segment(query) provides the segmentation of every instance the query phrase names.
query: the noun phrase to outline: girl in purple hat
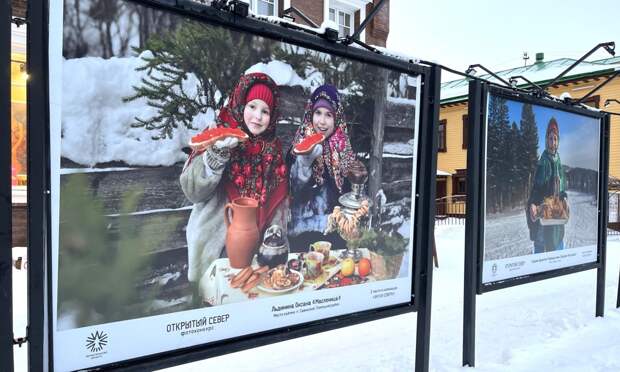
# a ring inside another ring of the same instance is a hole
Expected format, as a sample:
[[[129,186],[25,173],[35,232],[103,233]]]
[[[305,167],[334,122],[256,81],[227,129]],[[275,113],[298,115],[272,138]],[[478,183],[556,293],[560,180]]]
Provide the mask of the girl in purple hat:
[[[345,242],[335,233],[326,238],[322,233],[326,228],[327,217],[338,203],[338,198],[350,190],[350,184],[346,178],[349,168],[355,160],[355,155],[352,150],[338,92],[334,86],[326,84],[317,88],[312,94],[306,105],[303,122],[295,134],[293,145],[300,143],[306,137],[319,132],[326,137],[322,144],[317,144],[310,153],[303,155],[296,155],[290,150],[289,155],[291,196],[292,194],[291,219],[288,231],[292,250],[306,250],[309,244],[318,240],[331,240],[340,247]]]

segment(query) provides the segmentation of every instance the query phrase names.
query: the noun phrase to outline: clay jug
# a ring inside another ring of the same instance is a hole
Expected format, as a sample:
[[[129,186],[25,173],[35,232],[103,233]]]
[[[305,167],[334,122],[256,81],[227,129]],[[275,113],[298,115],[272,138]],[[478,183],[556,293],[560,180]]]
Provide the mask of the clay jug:
[[[226,251],[232,268],[244,268],[250,265],[259,242],[259,232],[257,224],[258,201],[254,199],[245,197],[240,197],[225,205],[224,216],[227,227],[226,243]]]

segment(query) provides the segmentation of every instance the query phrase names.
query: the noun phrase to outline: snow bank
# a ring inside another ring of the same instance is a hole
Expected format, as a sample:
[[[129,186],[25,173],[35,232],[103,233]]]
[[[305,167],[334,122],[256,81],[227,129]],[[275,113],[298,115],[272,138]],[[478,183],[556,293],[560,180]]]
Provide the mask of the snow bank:
[[[181,150],[199,130],[188,130],[181,124],[175,131],[173,139],[152,140],[152,137],[159,134],[157,130],[151,131],[141,128],[134,128],[130,125],[135,122],[135,117],[146,119],[156,114],[156,110],[148,105],[145,99],[139,99],[129,102],[123,102],[123,98],[135,94],[133,86],[140,84],[140,80],[147,73],[134,71],[145,62],[139,57],[132,57],[104,59],[97,57],[63,60],[62,113],[62,156],[82,165],[91,166],[104,162],[119,161],[136,166],[168,166],[185,160],[186,156]],[[214,112],[210,110],[194,119],[193,123],[196,128],[203,128],[214,119]],[[195,86],[189,87],[196,82],[195,77],[189,75],[183,87],[186,92],[196,94]]]
[[[293,69],[290,65],[280,61],[274,60],[267,63],[258,63],[252,66],[245,71],[245,74],[259,72],[264,73],[271,77],[275,81],[277,85],[284,86],[301,86],[305,88],[311,88],[310,82],[301,78]]]
[[[383,148],[384,154],[389,154],[406,155],[413,156],[414,150],[413,139],[405,143],[399,142],[388,142],[384,143],[384,147]]]

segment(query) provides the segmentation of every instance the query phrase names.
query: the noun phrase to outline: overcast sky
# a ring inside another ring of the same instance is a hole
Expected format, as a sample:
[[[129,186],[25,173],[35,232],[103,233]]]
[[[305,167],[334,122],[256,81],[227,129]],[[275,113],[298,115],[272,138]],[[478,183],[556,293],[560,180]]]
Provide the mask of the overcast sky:
[[[527,51],[530,57],[529,64],[533,63],[536,52],[545,52],[545,61],[564,57],[579,58],[600,42],[614,41],[620,43],[620,0],[523,0],[517,1],[495,0],[390,0],[390,31],[387,47],[422,59],[431,60],[464,72],[469,65],[479,63],[495,71],[523,65],[523,52]],[[612,57],[602,50],[592,56],[589,60]],[[442,71],[443,81],[453,80],[460,77]],[[620,44],[616,50],[620,56]]]

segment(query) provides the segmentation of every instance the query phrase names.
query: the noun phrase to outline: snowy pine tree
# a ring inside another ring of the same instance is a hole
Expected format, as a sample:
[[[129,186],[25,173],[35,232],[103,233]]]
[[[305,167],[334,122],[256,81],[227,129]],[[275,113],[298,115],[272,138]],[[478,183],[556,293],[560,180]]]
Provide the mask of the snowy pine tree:
[[[505,151],[510,141],[510,124],[506,99],[495,96],[491,96],[489,106],[487,149],[489,156],[489,160],[487,164],[487,197],[488,201],[487,206],[491,211],[496,212],[502,211],[506,202],[506,191],[510,174],[510,156]]]
[[[524,191],[523,190],[524,195],[528,195],[531,185],[531,181],[534,175],[538,159],[538,144],[539,140],[538,135],[538,128],[533,109],[531,104],[524,104],[521,113],[520,128],[522,135],[522,142],[521,157],[523,165]]]
[[[173,138],[174,129],[181,125],[191,129],[200,129],[193,126],[194,118],[210,109],[217,110],[222,107],[229,93],[240,77],[252,64],[268,61],[275,43],[267,39],[255,37],[249,34],[233,32],[226,29],[189,21],[185,21],[177,29],[162,35],[153,35],[146,43],[145,48],[135,50],[142,54],[145,64],[137,70],[147,72],[147,77],[141,80],[141,85],[134,87],[136,93],[123,100],[128,101],[146,97],[148,105],[157,109],[157,115],[146,118],[136,117],[133,126],[160,131],[154,138]]]

